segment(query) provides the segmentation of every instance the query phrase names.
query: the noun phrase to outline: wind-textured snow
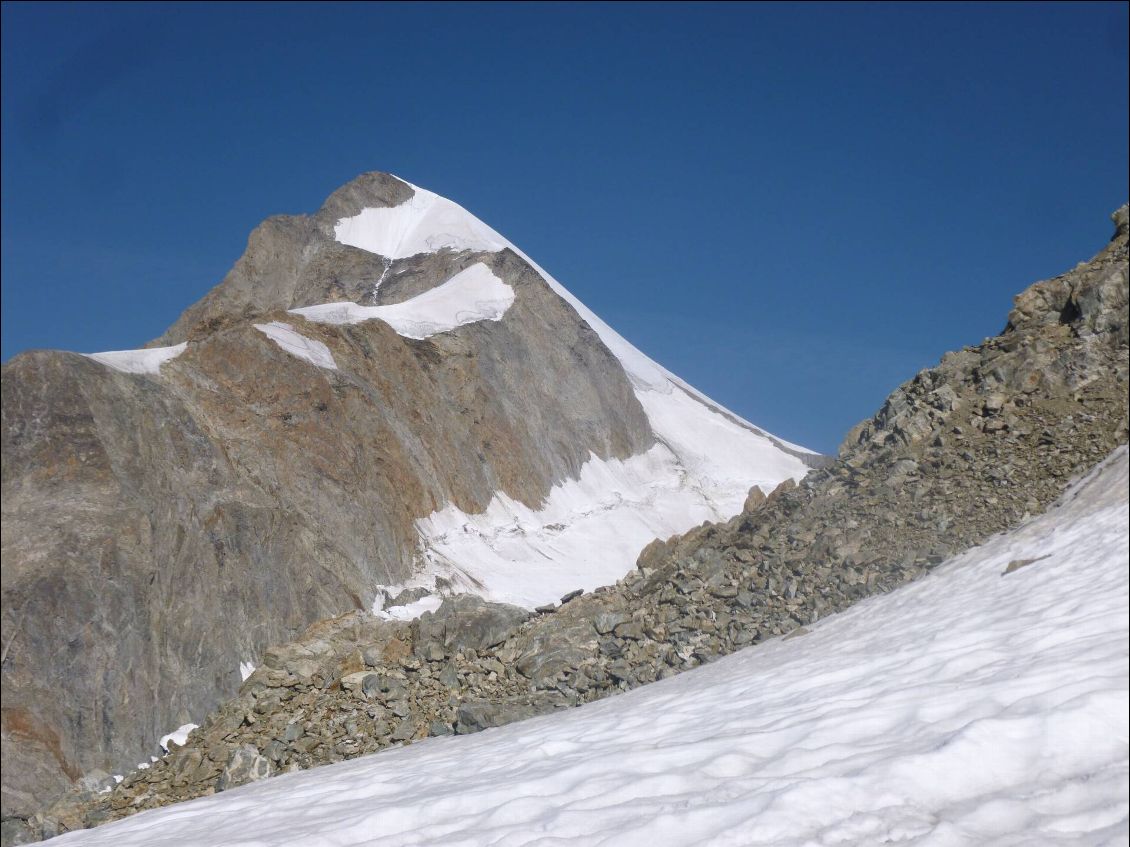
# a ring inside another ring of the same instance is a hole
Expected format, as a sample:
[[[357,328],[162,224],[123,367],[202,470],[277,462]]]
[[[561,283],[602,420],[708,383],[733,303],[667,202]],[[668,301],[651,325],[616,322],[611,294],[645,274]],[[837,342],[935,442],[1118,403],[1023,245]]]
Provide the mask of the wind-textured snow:
[[[526,847],[530,845],[773,845],[1124,845],[1130,835],[1128,728],[1128,458],[1125,446],[1047,514],[945,563],[924,579],[828,618],[807,634],[745,649],[715,663],[598,703],[469,736],[437,738],[328,767],[284,776],[59,838],[60,845],[259,847],[444,844],[453,847]],[[1031,562],[1005,575],[1011,562]]]
[[[289,323],[273,321],[267,324],[253,324],[254,327],[265,334],[283,350],[318,367],[337,371],[337,365],[328,347],[322,342],[308,338],[300,334]]]
[[[185,351],[188,342],[183,342],[174,346],[143,349],[102,352],[82,355],[121,372],[139,374],[158,374],[162,364],[175,358]]]
[[[413,185],[414,197],[395,207],[365,210],[336,224],[337,241],[393,259],[445,249],[493,252],[508,248],[521,255],[599,336],[622,364],[661,447],[623,462],[593,459],[583,467],[580,478],[556,486],[541,509],[532,511],[499,492],[483,514],[469,515],[450,505],[417,522],[426,569],[412,584],[429,585],[437,574],[488,598],[530,606],[546,603],[577,587],[591,588],[616,580],[631,568],[641,548],[654,538],[682,533],[705,520],[724,520],[738,513],[752,485],[770,490],[786,478],[801,479],[808,469],[797,454],[811,452],[770,436],[714,402],[638,351],[511,242],[455,203]],[[343,323],[378,316],[403,333],[385,314],[402,306],[363,307],[349,302],[294,310],[309,319]],[[452,292],[450,304],[472,311],[480,307],[471,296]],[[409,302],[414,304],[450,286],[454,280]]]
[[[436,287],[401,303],[379,306],[363,306],[350,302],[329,303],[289,310],[313,322],[332,324],[351,324],[378,318],[388,324],[400,335],[415,339],[423,339],[472,322],[501,320],[515,298],[514,290],[500,279],[484,263],[475,263]]]

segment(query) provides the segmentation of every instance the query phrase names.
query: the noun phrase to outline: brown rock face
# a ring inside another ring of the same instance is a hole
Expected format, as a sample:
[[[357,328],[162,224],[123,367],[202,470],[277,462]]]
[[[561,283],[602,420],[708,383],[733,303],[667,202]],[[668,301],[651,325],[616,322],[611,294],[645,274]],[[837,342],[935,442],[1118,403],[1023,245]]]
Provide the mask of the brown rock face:
[[[451,501],[466,511],[481,510],[499,490],[534,506],[554,483],[577,471],[589,455],[624,458],[648,449],[655,439],[621,365],[569,306],[515,253],[442,252],[391,262],[332,241],[332,222],[361,208],[399,203],[410,188],[386,175],[367,175],[335,193],[315,217],[272,218],[253,232],[247,251],[221,285],[185,313],[160,343],[190,342],[186,351],[153,374],[123,373],[80,355],[39,350],[15,357],[3,370],[3,815],[21,817],[43,807],[78,775],[96,769],[121,774],[149,756],[153,739],[236,692],[239,664],[294,636],[313,621],[372,605],[376,587],[410,575],[417,541],[413,522]],[[404,338],[378,320],[345,327],[309,323],[284,309],[345,298],[372,304],[374,283],[384,274],[378,302],[397,302],[439,284],[480,260],[516,293],[502,320],[472,323],[422,341]],[[280,320],[329,348],[339,369],[324,369],[286,352],[251,324]]]

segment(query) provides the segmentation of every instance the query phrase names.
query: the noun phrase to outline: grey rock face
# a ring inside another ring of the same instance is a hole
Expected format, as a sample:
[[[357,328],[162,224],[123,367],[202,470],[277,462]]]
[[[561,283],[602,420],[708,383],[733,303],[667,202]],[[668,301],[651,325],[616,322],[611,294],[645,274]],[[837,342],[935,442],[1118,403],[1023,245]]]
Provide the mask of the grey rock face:
[[[444,600],[439,609],[434,612],[426,612],[419,618],[418,629],[417,651],[433,646],[443,646],[437,659],[442,659],[444,655],[465,650],[482,650],[498,645],[519,625],[530,617],[530,612],[519,607],[503,604],[489,603],[473,595],[458,595]]]
[[[469,734],[493,727],[501,726],[548,712],[565,705],[564,699],[551,693],[541,693],[541,695],[512,697],[500,702],[483,701],[467,703],[460,706],[457,713],[455,729],[455,734]]]
[[[865,597],[893,590],[958,552],[1048,506],[1072,477],[1097,463],[1127,439],[1128,350],[1124,334],[1127,273],[1126,230],[1091,262],[1044,285],[1083,305],[1065,321],[1047,320],[1037,309],[994,339],[948,356],[895,391],[877,415],[852,431],[834,464],[749,503],[747,511],[725,524],[706,525],[643,550],[635,571],[615,585],[576,597],[561,607],[516,623],[500,641],[476,637],[438,657],[418,648],[445,640],[448,632],[472,632],[485,613],[480,600],[450,600],[440,628],[433,619],[408,623],[374,620],[360,611],[318,624],[296,642],[268,653],[280,670],[261,669],[189,739],[205,775],[244,743],[260,749],[271,739],[287,745],[278,758],[281,768],[309,767],[379,750],[431,734],[467,733],[598,699],[681,672],[743,647],[777,636],[803,637],[811,624]],[[178,780],[175,764],[164,761],[131,775],[109,795],[59,808],[44,819],[51,826],[87,825],[207,793],[211,782]],[[285,669],[310,654],[318,656],[323,670],[303,679]],[[345,681],[368,666],[379,681],[367,691]],[[244,721],[260,702],[274,704],[252,725]],[[307,733],[295,742],[286,728],[301,724]],[[1037,302],[1044,294],[1028,290],[1017,302]]]
[[[121,373],[77,354],[36,350],[16,357],[3,368],[3,815],[27,818],[92,768],[119,773],[147,757],[157,737],[231,696],[239,687],[238,665],[291,640],[313,621],[371,606],[377,585],[399,583],[414,571],[416,520],[449,503],[475,513],[499,491],[533,507],[554,484],[576,473],[590,455],[625,458],[648,449],[655,440],[623,369],[586,323],[517,254],[443,251],[393,262],[333,242],[333,222],[362,208],[398,203],[410,189],[388,175],[366,175],[335,193],[315,216],[272,218],[253,233],[246,252],[222,284],[186,313],[159,342],[189,341],[188,349],[154,375]],[[383,274],[377,301],[394,302],[439,284],[479,260],[515,290],[515,301],[502,320],[475,323],[421,341],[404,338],[379,320],[345,327],[310,323],[281,309],[338,299],[366,300]],[[250,321],[284,321],[331,350],[339,370],[321,369],[285,352],[252,326]],[[299,679],[316,678],[321,667],[315,655],[290,668]]]

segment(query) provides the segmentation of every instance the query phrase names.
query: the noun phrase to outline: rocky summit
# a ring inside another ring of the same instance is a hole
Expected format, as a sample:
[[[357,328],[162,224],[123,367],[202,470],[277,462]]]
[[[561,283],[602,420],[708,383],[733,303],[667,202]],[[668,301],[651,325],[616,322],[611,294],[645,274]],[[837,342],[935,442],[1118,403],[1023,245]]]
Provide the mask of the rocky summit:
[[[387,174],[366,174],[333,193],[315,215],[271,217],[251,234],[246,251],[220,284],[146,348],[89,354],[37,350],[18,355],[3,367],[3,812],[6,833],[15,833],[55,798],[146,762],[169,730],[208,714],[237,694],[247,669],[259,665],[251,687],[269,678],[280,703],[299,692],[279,682],[298,675],[313,708],[342,637],[336,615],[364,627],[368,658],[388,656],[430,668],[438,653],[487,658],[534,609],[575,588],[591,590],[624,576],[648,541],[738,514],[751,484],[769,491],[785,479],[799,479],[823,458],[773,437],[717,405],[637,351],[506,239],[455,203]],[[187,792],[224,785],[327,759],[319,731],[284,729],[275,748],[243,735],[237,745],[178,756]],[[445,706],[413,707],[417,680],[393,661],[377,683],[328,681],[338,689],[401,704],[389,716],[374,707],[349,754],[455,724]],[[472,640],[438,635],[427,646],[415,635],[451,615],[464,621],[468,600],[453,601],[425,623],[395,623],[460,592],[511,605],[474,625]],[[328,633],[295,667],[292,652],[267,648],[296,640],[310,626]],[[478,665],[438,664],[433,680],[443,692]],[[505,667],[483,677],[509,691]],[[260,727],[276,719],[262,700]],[[350,674],[372,666],[356,660]]]
[[[941,560],[1043,511],[1071,481],[1127,441],[1128,316],[1127,209],[1115,213],[1116,236],[1094,259],[1020,294],[1001,334],[951,354],[898,388],[874,417],[851,430],[834,463],[765,493],[753,487],[739,515],[646,546],[632,571],[613,585],[568,594],[535,610],[456,595],[412,621],[383,620],[361,609],[318,622],[299,638],[269,649],[238,693],[149,768],[135,771],[105,793],[74,793],[26,823],[36,836],[87,826],[281,773],[342,760],[434,735],[467,733],[606,697],[689,669],[765,639],[804,637],[808,625],[864,598],[926,575]],[[1028,562],[1013,562],[1000,576],[1007,579]]]

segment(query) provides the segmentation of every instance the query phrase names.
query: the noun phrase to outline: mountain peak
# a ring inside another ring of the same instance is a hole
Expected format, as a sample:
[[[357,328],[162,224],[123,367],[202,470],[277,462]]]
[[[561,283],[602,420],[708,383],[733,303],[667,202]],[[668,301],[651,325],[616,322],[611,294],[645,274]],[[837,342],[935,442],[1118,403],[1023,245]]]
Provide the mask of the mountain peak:
[[[359,175],[337,189],[327,197],[317,215],[321,219],[333,222],[341,218],[356,215],[366,208],[378,208],[395,207],[411,199],[414,193],[414,186],[391,174],[378,171],[370,171]]]
[[[244,253],[223,280],[147,350],[17,357],[4,372],[4,528],[5,608],[20,608],[23,628],[5,646],[4,705],[36,717],[36,738],[57,738],[56,756],[33,739],[5,746],[4,784],[26,812],[83,772],[131,768],[158,738],[234,693],[243,667],[314,621],[350,611],[404,617],[458,590],[530,608],[580,588],[593,589],[624,576],[648,542],[739,513],[752,485],[770,490],[783,480],[803,477],[818,456],[774,438],[713,402],[637,350],[503,236],[454,202],[388,174],[373,171],[340,187],[315,214],[272,216],[253,230]],[[72,645],[68,663],[54,661],[60,644]]]

